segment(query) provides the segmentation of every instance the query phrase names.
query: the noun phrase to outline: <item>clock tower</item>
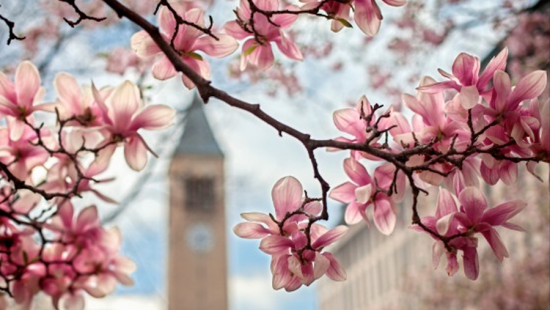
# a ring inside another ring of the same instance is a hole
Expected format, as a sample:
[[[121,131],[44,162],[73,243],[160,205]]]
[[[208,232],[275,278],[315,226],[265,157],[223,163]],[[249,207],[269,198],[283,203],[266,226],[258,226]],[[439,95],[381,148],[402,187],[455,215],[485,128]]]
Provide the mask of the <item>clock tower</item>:
[[[168,297],[168,310],[224,310],[228,309],[227,286],[227,266],[224,197],[224,156],[214,137],[203,110],[203,103],[196,94],[186,116],[183,135],[174,153],[169,171],[170,193],[169,228]]]

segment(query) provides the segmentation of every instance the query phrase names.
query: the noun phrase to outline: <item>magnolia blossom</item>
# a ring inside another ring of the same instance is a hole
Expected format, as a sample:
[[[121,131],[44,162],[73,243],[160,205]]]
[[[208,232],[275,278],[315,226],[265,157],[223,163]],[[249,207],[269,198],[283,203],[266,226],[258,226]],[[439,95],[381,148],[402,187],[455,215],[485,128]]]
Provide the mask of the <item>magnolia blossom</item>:
[[[375,115],[367,122],[366,117],[372,114],[372,107],[366,96],[361,96],[357,102],[355,108],[346,108],[338,110],[333,113],[333,122],[338,129],[354,137],[353,138],[339,137],[334,140],[338,141],[361,144],[367,140],[367,126],[372,126],[377,120]],[[364,157],[373,160],[380,160],[376,157],[356,150],[351,151],[352,156],[357,160]],[[381,145],[374,141],[370,145],[377,146]],[[333,151],[337,149],[329,149]]]
[[[178,25],[171,11],[164,6],[160,11],[158,21],[162,36],[167,42],[171,42],[177,27],[178,30],[173,41],[174,48],[180,56],[183,62],[196,72],[206,79],[210,79],[210,66],[197,51],[203,52],[208,55],[215,57],[224,57],[234,52],[238,48],[238,43],[230,36],[220,33],[215,33],[217,39],[205,34],[200,30],[186,24]],[[174,77],[178,73],[169,59],[164,54],[149,35],[144,31],[140,31],[133,35],[131,39],[131,45],[139,57],[146,58],[161,54],[160,58],[153,66],[152,71],[154,77],[160,80],[165,80]],[[195,8],[188,10],[184,6],[174,3],[172,6],[183,19],[188,22],[203,28],[206,28],[204,21],[204,13],[201,9]],[[187,88],[193,88],[194,84],[187,76],[183,75],[182,80],[184,84]]]
[[[508,54],[508,50],[505,48],[495,57],[491,60],[483,72],[479,75],[480,67],[480,63],[479,58],[466,53],[460,53],[455,60],[452,67],[452,74],[448,73],[441,69],[438,70],[443,76],[449,79],[449,81],[436,83],[429,85],[421,86],[419,90],[425,92],[439,92],[440,90],[451,89],[457,90],[460,94],[462,106],[466,109],[471,109],[479,102],[480,96],[487,92],[486,88],[492,78],[496,70],[505,70]]]
[[[349,19],[350,11],[353,7],[355,22],[362,32],[369,36],[375,36],[378,32],[383,18],[379,6],[375,0],[355,0],[348,3],[339,1],[332,0],[324,3],[321,8],[327,15],[332,17],[333,21],[332,20],[331,30],[337,32],[341,30],[345,26],[349,26]],[[300,8],[305,11],[316,7],[319,5],[319,0],[300,0],[306,4]],[[406,4],[406,0],[381,0],[388,5],[396,7],[400,7]]]
[[[494,227],[499,226],[522,231],[521,227],[508,221],[526,207],[526,203],[519,200],[510,201],[489,209],[483,193],[475,187],[467,187],[458,194],[459,210],[451,193],[440,187],[435,216],[422,217],[421,222],[431,230],[443,236],[448,237],[455,236],[448,244],[454,251],[448,251],[441,240],[437,239],[432,249],[434,267],[438,266],[442,254],[446,252],[447,260],[447,272],[451,277],[458,270],[457,255],[456,250],[463,250],[463,264],[465,275],[472,280],[478,279],[479,271],[479,266],[477,254],[477,241],[476,233],[481,233],[489,244],[498,260],[502,262],[504,258],[510,256],[497,231]],[[417,231],[426,232],[416,224],[413,228]]]
[[[234,232],[242,238],[261,239],[260,250],[272,256],[271,270],[273,275],[273,280],[272,284],[274,289],[279,289],[283,288],[288,291],[297,290],[302,284],[307,286],[325,274],[330,278],[336,281],[346,280],[345,272],[333,255],[322,250],[343,236],[349,230],[344,226],[339,226],[330,230],[316,223],[310,225],[308,221],[310,217],[319,215],[321,208],[319,201],[306,202],[302,196],[303,188],[299,181],[292,177],[286,177],[279,180],[275,185],[272,191],[272,197],[275,209],[275,216],[258,213],[243,213],[241,216],[248,221],[234,226]]]
[[[102,129],[107,137],[105,148],[103,152],[104,156],[109,157],[116,147],[116,143],[121,143],[125,145],[124,153],[126,161],[131,168],[138,171],[144,168],[147,162],[147,150],[154,154],[138,132],[139,129],[156,130],[165,128],[172,124],[176,112],[170,107],[163,105],[153,105],[145,107],[141,98],[139,88],[132,83],[127,81],[112,90],[106,99],[93,85],[93,94],[94,98],[101,110],[104,125]]]
[[[253,23],[250,19],[252,14],[248,0],[240,0],[240,6],[236,9],[237,21],[228,22],[224,27],[225,31],[237,40],[242,40],[247,39],[244,43],[242,48],[241,63],[240,67],[241,71],[246,69],[248,62],[262,70],[267,70],[274,64],[274,58],[271,43],[275,43],[281,52],[290,59],[297,60],[302,60],[303,56],[294,42],[286,36],[282,29],[288,28],[294,23],[297,18],[297,14],[276,14],[269,18],[261,13],[254,14]],[[279,8],[279,4],[278,0],[253,1],[259,9],[266,11],[275,11]],[[290,10],[298,11],[297,6],[289,6],[285,9]]]
[[[0,71],[0,117],[9,117],[16,120],[13,123],[10,138],[13,140],[19,140],[23,133],[25,126],[24,121],[35,111],[44,109],[44,106],[36,105],[44,97],[44,88],[40,87],[41,81],[40,76],[36,67],[30,61],[24,61],[18,65],[15,74],[15,83],[12,82]]]
[[[344,160],[344,170],[353,182],[346,182],[334,188],[330,193],[330,197],[336,200],[344,203],[348,203],[345,214],[345,221],[349,224],[357,224],[362,218],[369,224],[369,220],[366,213],[369,206],[373,205],[373,216],[375,225],[381,233],[388,235],[393,232],[396,222],[396,217],[394,209],[394,200],[392,196],[388,196],[387,192],[393,181],[393,177],[395,170],[390,163],[378,167],[375,171],[373,180],[362,164],[352,158],[348,158]],[[395,198],[398,200],[402,199],[405,189],[404,175],[398,174],[396,181],[398,185],[398,191]]]

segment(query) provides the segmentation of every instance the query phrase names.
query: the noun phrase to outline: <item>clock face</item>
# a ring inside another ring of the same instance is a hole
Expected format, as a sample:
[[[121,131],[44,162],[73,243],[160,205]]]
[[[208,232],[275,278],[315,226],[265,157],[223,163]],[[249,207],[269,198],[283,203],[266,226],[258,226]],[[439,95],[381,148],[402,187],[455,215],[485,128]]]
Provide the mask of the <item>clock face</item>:
[[[214,244],[214,238],[212,230],[208,224],[202,223],[198,223],[191,226],[186,232],[186,239],[187,243],[193,252],[200,254],[204,254],[209,252],[213,248]]]

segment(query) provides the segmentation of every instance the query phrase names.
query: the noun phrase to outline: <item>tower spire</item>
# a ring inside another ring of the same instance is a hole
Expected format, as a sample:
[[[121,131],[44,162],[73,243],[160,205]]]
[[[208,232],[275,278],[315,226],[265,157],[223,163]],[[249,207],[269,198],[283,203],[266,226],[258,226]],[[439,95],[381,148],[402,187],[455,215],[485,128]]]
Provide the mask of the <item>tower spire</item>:
[[[193,97],[193,101],[188,109],[183,133],[179,143],[175,151],[174,156],[186,154],[224,156],[222,151],[215,138],[212,130],[209,124],[203,108],[204,104],[196,92]]]

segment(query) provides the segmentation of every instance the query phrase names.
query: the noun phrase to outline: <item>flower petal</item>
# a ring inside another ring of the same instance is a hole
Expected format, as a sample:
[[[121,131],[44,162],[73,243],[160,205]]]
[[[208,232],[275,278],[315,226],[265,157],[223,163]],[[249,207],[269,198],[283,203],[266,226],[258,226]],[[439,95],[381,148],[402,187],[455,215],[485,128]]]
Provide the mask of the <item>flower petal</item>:
[[[313,241],[312,248],[317,249],[325,247],[331,244],[340,238],[345,234],[348,232],[349,228],[345,226],[341,225],[330,230],[324,234],[319,237],[314,243]]]
[[[127,163],[130,168],[136,171],[141,171],[145,166],[147,162],[147,148],[140,136],[136,134],[130,138],[128,140],[125,144],[124,149],[124,153],[125,159]]]
[[[379,193],[376,198],[374,205],[373,214],[374,222],[376,226],[381,233],[385,235],[390,235],[393,231],[395,227],[396,221],[396,215],[394,211],[393,212],[393,207],[389,197]]]
[[[303,200],[302,198],[303,190],[301,183],[293,177],[289,176],[281,179],[277,181],[272,190],[272,199],[276,213],[278,219],[282,219],[287,212],[292,212],[300,208]]]
[[[131,36],[131,47],[136,53],[139,57],[146,58],[151,57],[161,52],[161,51],[157,44],[153,41],[149,34],[144,31],[140,31]]]
[[[137,115],[132,121],[132,125],[130,126],[130,130],[146,129],[147,130],[163,129],[173,124],[174,116],[175,118],[175,110],[169,106],[163,105],[152,105],[148,106],[140,112]]]
[[[15,88],[16,86],[18,105],[24,107],[28,109],[32,107],[35,97],[39,91],[41,82],[40,75],[36,67],[29,61],[25,61],[17,66],[15,77]]]
[[[244,223],[240,223],[236,225],[233,229],[234,233],[238,236],[242,238],[251,239],[255,239],[262,238],[270,234],[271,232],[260,224],[256,223],[250,223],[246,222]]]
[[[484,195],[478,188],[472,187],[466,187],[459,195],[459,200],[461,204],[461,208],[473,224],[478,223],[483,213],[487,207],[487,202]]]

